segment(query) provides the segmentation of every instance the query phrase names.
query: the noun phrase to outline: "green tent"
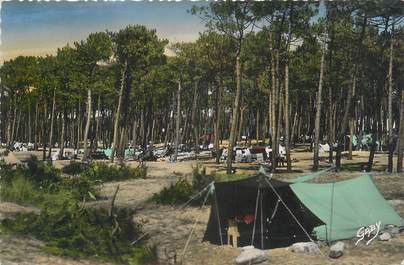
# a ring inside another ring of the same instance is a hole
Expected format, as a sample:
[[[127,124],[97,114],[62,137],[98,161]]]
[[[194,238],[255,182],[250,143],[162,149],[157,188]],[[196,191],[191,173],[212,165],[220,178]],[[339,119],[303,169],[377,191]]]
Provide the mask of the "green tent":
[[[382,229],[387,224],[393,224],[398,226],[402,225],[402,221],[400,217],[382,196],[374,184],[371,178],[367,173],[363,175],[349,180],[339,182],[322,184],[314,183],[298,182],[291,184],[291,188],[302,203],[321,220],[326,224],[318,226],[313,231],[318,240],[332,241],[351,238],[356,236],[356,232],[360,227],[374,224],[380,220]]]

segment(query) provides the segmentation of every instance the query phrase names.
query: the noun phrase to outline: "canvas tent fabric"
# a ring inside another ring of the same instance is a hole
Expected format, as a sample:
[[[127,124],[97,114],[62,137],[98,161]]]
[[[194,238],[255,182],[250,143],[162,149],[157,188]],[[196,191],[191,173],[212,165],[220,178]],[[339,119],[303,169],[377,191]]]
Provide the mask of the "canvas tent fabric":
[[[302,182],[293,184],[290,186],[294,193],[305,206],[325,223],[315,228],[313,232],[318,240],[331,241],[353,238],[360,227],[370,225],[380,221],[382,227],[389,224],[400,225],[402,221],[400,217],[382,196],[368,174],[363,175],[352,179],[333,183],[318,184],[316,183],[306,183]]]
[[[257,248],[265,249],[288,246],[296,242],[307,241],[311,240],[299,226],[282,203],[280,203],[277,196],[265,180],[265,176],[258,175],[245,179],[236,181],[215,183],[215,194],[216,198],[212,200],[212,206],[211,213],[205,233],[204,240],[216,244],[228,244],[227,231],[229,227],[229,223],[236,223],[240,236],[238,240],[238,247],[253,245]],[[269,180],[272,186],[285,202],[305,229],[309,233],[316,227],[324,223],[307,209],[299,200],[290,188],[290,184],[284,182],[273,180]],[[254,233],[254,242],[251,241]],[[257,215],[255,216],[256,208],[257,206]],[[256,222],[254,231],[254,221]]]

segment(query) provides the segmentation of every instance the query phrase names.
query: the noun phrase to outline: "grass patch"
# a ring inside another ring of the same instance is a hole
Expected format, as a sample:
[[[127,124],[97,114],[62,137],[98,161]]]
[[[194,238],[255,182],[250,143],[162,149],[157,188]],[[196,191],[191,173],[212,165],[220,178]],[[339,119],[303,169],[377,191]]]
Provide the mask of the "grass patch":
[[[16,178],[10,181],[9,185],[4,185],[0,190],[0,195],[3,201],[11,201],[22,204],[27,204],[25,203],[33,204],[38,202],[40,196],[35,187],[33,183],[22,176],[16,176]]]

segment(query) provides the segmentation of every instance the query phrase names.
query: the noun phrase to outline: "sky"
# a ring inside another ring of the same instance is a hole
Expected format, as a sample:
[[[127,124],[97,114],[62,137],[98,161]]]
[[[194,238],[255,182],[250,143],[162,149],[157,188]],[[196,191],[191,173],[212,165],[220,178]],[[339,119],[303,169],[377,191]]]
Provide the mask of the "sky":
[[[58,48],[70,43],[84,39],[92,32],[110,30],[115,31],[123,28],[130,24],[141,24],[157,30],[157,35],[161,38],[167,38],[170,42],[187,41],[194,41],[205,28],[204,24],[198,16],[193,15],[188,12],[195,3],[190,1],[174,2],[137,2],[133,1],[119,2],[27,2],[11,1],[1,3],[1,47],[0,64],[19,55],[33,55],[37,56],[55,53]]]

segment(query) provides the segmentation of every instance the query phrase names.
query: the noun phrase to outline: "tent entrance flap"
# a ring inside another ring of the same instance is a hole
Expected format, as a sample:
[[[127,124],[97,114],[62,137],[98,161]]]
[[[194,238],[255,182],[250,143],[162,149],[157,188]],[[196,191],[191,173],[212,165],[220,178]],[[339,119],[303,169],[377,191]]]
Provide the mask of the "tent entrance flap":
[[[363,226],[367,226],[380,221],[383,227],[388,224],[401,225],[401,218],[382,196],[368,174],[348,180],[334,183],[317,184],[313,183],[297,183],[290,185],[291,188],[302,203],[319,218],[323,221],[325,225],[321,225],[314,228],[314,233],[319,240],[329,241],[333,241],[355,237],[358,229]]]

